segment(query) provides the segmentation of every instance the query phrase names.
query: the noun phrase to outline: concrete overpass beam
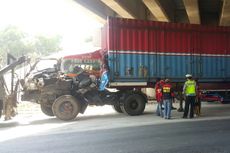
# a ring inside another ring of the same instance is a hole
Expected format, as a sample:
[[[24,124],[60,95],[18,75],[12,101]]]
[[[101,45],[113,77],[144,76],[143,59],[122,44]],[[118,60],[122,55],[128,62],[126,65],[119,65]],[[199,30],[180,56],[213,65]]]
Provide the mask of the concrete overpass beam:
[[[190,23],[193,24],[198,24],[202,23],[200,21],[200,16],[198,4],[198,0],[183,0],[184,4],[188,17]]]
[[[138,0],[117,0],[123,7],[135,17],[139,19],[148,19],[148,10],[144,4],[143,5],[142,1]]]
[[[128,7],[126,7],[123,5],[122,5],[121,1],[115,0],[101,0],[101,2],[102,2],[110,8],[119,15],[124,18],[128,18],[135,19],[136,17],[129,9],[128,11]]]
[[[164,9],[162,7],[158,0],[142,0],[143,2],[153,15],[156,19],[158,21],[162,21],[169,22],[169,18],[166,13]]]
[[[230,1],[228,0],[224,0],[223,2],[222,13],[221,11],[220,21],[219,25],[222,26],[230,26]]]
[[[105,5],[99,0],[75,0],[76,4],[77,5],[78,5],[80,9],[81,9],[85,12],[91,16],[95,18],[100,22],[104,24],[106,22],[107,16],[116,16],[116,13]]]

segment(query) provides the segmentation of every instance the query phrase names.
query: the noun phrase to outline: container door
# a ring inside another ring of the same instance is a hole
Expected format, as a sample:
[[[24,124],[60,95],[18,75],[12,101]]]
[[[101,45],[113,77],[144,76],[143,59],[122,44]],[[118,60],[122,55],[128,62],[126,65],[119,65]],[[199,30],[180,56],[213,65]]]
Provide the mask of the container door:
[[[177,39],[183,38],[182,37],[181,33],[180,33],[176,31],[168,30],[166,28],[164,29],[155,30],[155,34],[153,35],[157,38],[150,44],[155,44],[153,48],[154,54],[151,55],[152,59],[150,65],[153,65],[153,77],[164,78],[176,78],[181,75],[181,71],[179,71],[183,65],[177,63],[180,63],[182,59],[181,56],[178,56],[177,49],[181,44],[181,41]]]
[[[159,60],[157,56],[158,49],[156,48],[158,48],[158,44],[160,40],[158,38],[159,32],[153,29],[152,29],[148,31],[148,60],[149,71],[148,76],[150,78],[154,78],[159,77],[158,70],[157,71],[158,60]]]
[[[227,45],[225,53],[225,54],[228,56],[224,57],[225,62],[224,60],[225,73],[224,77],[230,81],[230,35],[228,32],[227,37]]]
[[[195,78],[202,78],[203,74],[203,70],[202,68],[203,64],[202,53],[200,47],[200,34],[198,32],[194,32],[193,34],[192,32],[192,39],[191,37],[192,44],[191,42],[192,46],[191,48],[192,54],[191,58],[192,68],[192,74],[193,74]]]
[[[208,32],[203,32],[199,34],[200,42],[200,48],[202,55],[201,60],[203,63],[201,66],[202,77],[207,80],[223,80],[225,77],[227,70],[229,66],[226,65],[226,52],[228,43],[227,42],[227,35],[223,33],[215,32],[215,30],[214,29],[212,33]]]
[[[117,29],[116,29],[111,25],[110,29],[108,30],[109,34],[108,43],[109,43],[109,56],[108,56],[110,72],[110,78],[112,82],[113,80],[118,78],[120,74],[119,73],[119,64],[118,60],[119,62],[118,49],[118,38],[120,34],[119,34]]]
[[[213,77],[216,77],[218,79],[225,79],[227,70],[229,66],[226,65],[226,53],[228,46],[228,40],[227,42],[228,35],[227,35],[223,33],[214,33],[213,36],[215,39],[213,42],[214,46],[213,47],[213,52],[215,56],[213,56],[214,62],[215,60],[214,67],[215,67],[214,72],[216,72],[217,73],[213,74]]]

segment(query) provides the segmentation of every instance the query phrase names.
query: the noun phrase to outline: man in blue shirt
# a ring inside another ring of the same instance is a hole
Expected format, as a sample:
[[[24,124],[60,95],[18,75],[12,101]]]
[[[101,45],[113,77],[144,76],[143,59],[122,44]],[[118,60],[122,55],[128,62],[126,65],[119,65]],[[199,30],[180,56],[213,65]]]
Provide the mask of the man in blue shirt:
[[[99,87],[99,91],[104,91],[109,81],[109,75],[108,77],[109,73],[108,75],[108,70],[106,66],[104,64],[103,66],[103,73],[102,73]]]

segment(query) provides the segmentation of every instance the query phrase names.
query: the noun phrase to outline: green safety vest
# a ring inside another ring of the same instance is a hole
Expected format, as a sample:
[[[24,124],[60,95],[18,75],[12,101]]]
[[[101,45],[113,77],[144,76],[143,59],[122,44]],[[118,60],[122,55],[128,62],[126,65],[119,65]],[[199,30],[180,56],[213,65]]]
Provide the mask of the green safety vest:
[[[186,95],[196,95],[196,82],[193,80],[189,80],[185,82],[186,87],[185,92]]]

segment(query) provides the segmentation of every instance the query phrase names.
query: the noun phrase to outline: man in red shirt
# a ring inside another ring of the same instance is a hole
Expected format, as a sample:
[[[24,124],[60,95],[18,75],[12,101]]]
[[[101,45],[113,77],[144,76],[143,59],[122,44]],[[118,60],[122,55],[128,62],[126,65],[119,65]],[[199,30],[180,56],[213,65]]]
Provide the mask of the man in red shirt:
[[[161,89],[162,91],[162,86],[164,83],[164,81],[159,79],[158,80],[155,86],[155,92],[157,104],[157,108],[156,112],[157,116],[159,116],[163,117],[162,106],[162,94]]]

